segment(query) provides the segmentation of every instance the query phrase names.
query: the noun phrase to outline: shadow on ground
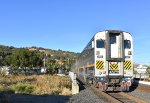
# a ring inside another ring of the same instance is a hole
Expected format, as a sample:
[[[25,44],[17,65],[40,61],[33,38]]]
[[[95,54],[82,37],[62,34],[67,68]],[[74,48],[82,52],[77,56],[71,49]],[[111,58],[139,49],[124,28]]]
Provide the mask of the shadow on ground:
[[[81,80],[77,78],[77,82],[79,83],[79,91],[81,91],[85,89],[85,85]]]
[[[10,91],[6,91],[4,92],[0,92],[0,103],[67,103],[69,101],[70,97],[70,96],[53,95],[38,95],[22,94],[15,94]]]
[[[130,88],[129,92],[131,92],[137,89],[137,88],[139,84],[140,79],[133,79],[133,82],[131,87]]]

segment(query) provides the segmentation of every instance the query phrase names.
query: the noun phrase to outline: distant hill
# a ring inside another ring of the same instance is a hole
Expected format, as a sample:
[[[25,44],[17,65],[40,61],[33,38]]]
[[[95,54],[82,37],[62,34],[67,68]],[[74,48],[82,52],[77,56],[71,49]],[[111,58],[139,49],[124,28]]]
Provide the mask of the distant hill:
[[[65,61],[71,60],[75,61],[75,60],[80,53],[70,52],[71,51],[56,50],[48,49],[40,47],[34,47],[36,46],[31,47],[17,48],[12,46],[8,46],[0,45],[0,65],[4,65],[4,60],[7,55],[10,55],[14,53],[18,50],[23,49],[28,49],[30,51],[35,51],[44,55],[44,57],[48,60],[54,60],[59,62],[60,63],[67,62]]]

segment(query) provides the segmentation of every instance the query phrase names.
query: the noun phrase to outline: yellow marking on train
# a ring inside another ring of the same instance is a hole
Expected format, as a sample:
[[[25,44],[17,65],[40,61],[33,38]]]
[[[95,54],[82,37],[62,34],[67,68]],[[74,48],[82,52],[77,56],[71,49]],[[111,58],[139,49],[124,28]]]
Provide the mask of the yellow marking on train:
[[[109,65],[109,70],[118,70],[118,63],[112,64],[111,62]]]
[[[87,67],[91,67],[96,66],[94,64],[91,64],[87,65]]]
[[[96,66],[94,64],[90,64],[86,66],[80,66],[80,68],[84,68]]]
[[[130,60],[128,60],[124,62],[124,70],[131,70],[132,65]]]
[[[84,66],[79,67],[82,68],[84,68]]]
[[[96,62],[96,68],[102,70],[104,70],[104,61],[98,60]]]

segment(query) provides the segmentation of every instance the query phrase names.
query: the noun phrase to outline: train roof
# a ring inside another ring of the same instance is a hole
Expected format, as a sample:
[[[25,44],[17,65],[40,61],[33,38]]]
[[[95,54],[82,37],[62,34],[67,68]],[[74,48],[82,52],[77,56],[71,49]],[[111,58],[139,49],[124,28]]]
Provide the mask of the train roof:
[[[130,33],[122,30],[103,30],[98,32],[94,35],[94,37],[97,33],[106,31],[114,33],[119,33],[123,32],[127,33],[131,35]]]
[[[118,33],[125,32],[131,35],[132,36],[130,33],[122,30],[101,30],[103,31],[98,31],[92,38],[85,47],[79,56],[81,56],[83,52],[84,52],[86,48],[89,44],[90,42],[91,44],[91,42],[94,38],[97,33],[106,31],[114,33]]]

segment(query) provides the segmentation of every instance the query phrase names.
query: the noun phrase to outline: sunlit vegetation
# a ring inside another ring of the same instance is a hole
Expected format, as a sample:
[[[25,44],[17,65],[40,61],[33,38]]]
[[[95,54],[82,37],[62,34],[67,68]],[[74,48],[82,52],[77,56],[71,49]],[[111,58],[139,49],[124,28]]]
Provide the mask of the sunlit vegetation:
[[[46,95],[44,94],[51,95],[70,95],[71,93],[71,81],[69,77],[65,76],[60,76],[56,75],[56,71],[58,71],[58,69],[63,69],[66,73],[70,70],[71,66],[75,61],[78,55],[78,53],[69,52],[67,51],[46,49],[39,47],[23,48],[19,48],[4,46],[0,46],[0,69],[2,66],[11,67],[11,68],[12,73],[10,75],[6,75],[6,71],[4,71],[0,70],[0,93],[6,92],[18,94],[25,94],[42,95]],[[23,71],[27,72],[31,70],[36,72],[38,68],[43,68],[43,66],[46,70],[46,74],[42,75],[32,75],[34,74],[29,75],[25,73],[25,76],[24,74],[20,75],[20,72]],[[7,103],[7,101],[1,99],[2,102],[6,102]]]
[[[66,76],[60,77],[62,76],[54,75],[39,75],[41,76],[34,75],[30,76],[20,75],[16,76],[14,75],[12,76],[1,76],[0,79],[0,91],[8,91],[14,93],[28,94],[41,95],[47,94],[50,95],[70,95],[71,93],[71,80]]]
[[[47,72],[47,73],[54,74],[58,69],[62,69],[67,72],[68,71],[70,70],[71,66],[75,61],[78,55],[78,53],[69,52],[67,51],[57,50],[46,49],[39,47],[23,48],[19,48],[4,46],[0,46],[0,66],[11,66],[12,68],[12,73],[14,74],[18,74],[18,72],[22,71],[22,70],[26,72],[26,71],[31,70],[35,70],[42,67],[46,68]]]

